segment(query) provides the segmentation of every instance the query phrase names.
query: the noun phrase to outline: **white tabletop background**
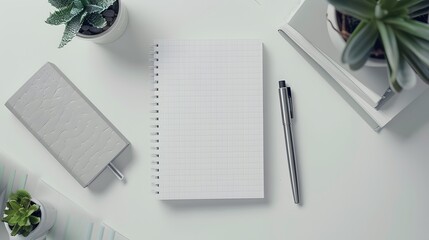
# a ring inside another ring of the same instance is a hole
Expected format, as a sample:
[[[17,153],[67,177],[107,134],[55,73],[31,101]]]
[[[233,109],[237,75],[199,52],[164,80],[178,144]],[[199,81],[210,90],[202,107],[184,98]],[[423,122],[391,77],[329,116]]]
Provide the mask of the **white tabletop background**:
[[[47,61],[55,63],[132,143],[132,148],[116,161],[127,177],[125,184],[115,180],[109,172],[105,172],[87,189],[82,188],[4,106],[0,106],[0,157],[15,161],[41,176],[49,184],[132,240],[149,239],[214,239],[303,239],[427,239],[429,235],[429,127],[428,94],[422,96],[388,125],[381,133],[375,133],[332,87],[332,81],[318,71],[296,50],[276,32],[299,4],[299,0],[124,0],[130,14],[130,23],[125,35],[117,42],[102,46],[76,39],[64,49],[56,49],[64,27],[47,26],[44,21],[52,9],[47,1],[2,1],[0,49],[0,104],[4,102],[34,73]],[[154,38],[207,39],[261,39],[264,43],[264,62],[265,173],[266,199],[259,200],[183,201],[164,202],[155,200],[151,192],[150,177],[150,125],[149,120],[151,85],[148,68],[147,51]],[[295,94],[296,118],[296,140],[302,195],[302,207],[293,204],[287,165],[277,89],[279,80],[284,78],[289,81]]]

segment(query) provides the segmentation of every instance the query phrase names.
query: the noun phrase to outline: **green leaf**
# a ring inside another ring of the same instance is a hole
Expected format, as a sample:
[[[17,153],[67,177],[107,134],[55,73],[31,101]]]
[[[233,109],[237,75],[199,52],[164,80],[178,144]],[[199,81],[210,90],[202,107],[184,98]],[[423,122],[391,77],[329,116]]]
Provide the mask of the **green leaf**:
[[[25,237],[26,237],[32,232],[33,228],[33,226],[29,225],[31,226],[26,226],[22,227],[22,231],[21,231],[22,233],[21,234]]]
[[[407,9],[405,8],[401,8],[399,9],[392,9],[388,11],[388,16],[387,14],[386,19],[389,18],[404,18],[408,19],[409,17],[409,13]]]
[[[35,204],[31,206],[30,207],[26,213],[26,217],[30,216],[32,214],[38,210],[39,210],[39,206]]]
[[[375,7],[374,15],[376,19],[382,19],[387,16],[388,13],[389,15],[389,11],[386,11],[388,10],[382,8],[380,4],[377,4]]]
[[[75,16],[77,15],[83,11],[84,11],[83,7],[82,9],[78,8],[73,8],[70,13]]]
[[[409,13],[412,14],[416,12],[421,11],[421,10],[429,8],[429,1],[425,0],[427,1],[420,1],[417,3],[409,7]]]
[[[96,5],[90,4],[86,6],[85,9],[88,13],[100,13],[104,11],[105,10],[101,7]]]
[[[12,236],[16,236],[21,229],[21,226],[17,225],[15,225],[12,230],[11,235]]]
[[[50,15],[46,21],[46,23],[53,25],[57,25],[64,24],[70,21],[76,14],[72,14],[73,4],[70,4],[70,5],[66,7],[56,11],[55,12],[50,14]]]
[[[328,0],[329,2],[330,3],[336,7],[336,9],[345,14],[350,15],[359,19],[364,20],[370,19],[373,17],[376,4],[376,2],[375,1],[365,0]]]
[[[350,43],[355,39],[357,35],[358,36],[363,29],[365,27],[369,24],[367,23],[362,21],[356,28],[348,39],[347,42],[345,49],[343,51],[342,57],[342,61],[343,63],[347,63],[346,50],[348,50],[350,47]]]
[[[384,10],[380,4],[377,4],[375,8],[374,14],[376,19],[382,19],[387,16],[389,12],[385,9]]]
[[[71,11],[71,14],[75,16],[84,10],[84,6],[81,0],[74,0],[73,3],[73,7]]]
[[[73,0],[73,4],[75,7],[76,8],[83,9],[84,7],[84,3],[83,5],[82,0]]]
[[[39,221],[42,220],[38,217],[33,216],[29,216],[29,221],[30,219],[31,224],[35,225],[41,222]]]
[[[350,64],[349,65],[350,69],[354,71],[358,70],[364,66],[371,54],[369,51],[367,54],[358,61],[354,63]]]
[[[388,25],[386,25],[382,22],[381,21],[377,21],[377,27],[380,34],[381,39],[383,43],[384,50],[391,69],[389,77],[390,78],[390,82],[394,81],[397,77],[397,73],[399,62],[400,57],[399,54],[399,50],[395,33],[392,28]]]
[[[418,57],[414,55],[411,51],[405,49],[403,50],[402,51],[403,55],[406,60],[410,65],[413,69],[426,84],[429,84],[429,67],[420,61],[419,61]]]
[[[377,28],[374,23],[361,22],[350,37],[343,52],[342,59],[343,62],[348,64],[352,67],[356,69],[362,67],[365,62],[364,58],[366,61],[376,41],[378,36],[377,32]]]
[[[407,9],[415,5],[420,3],[421,2],[426,0],[399,0],[395,6],[394,8],[395,10],[402,9]]]
[[[31,199],[27,197],[23,197],[21,200],[21,204],[24,208],[28,209],[31,203]]]
[[[405,49],[410,51],[411,52],[421,61],[427,66],[429,66],[429,51],[426,51],[424,48],[420,47],[416,41],[408,35],[406,35],[401,33],[397,33],[397,36],[403,50]]]
[[[410,18],[415,18],[429,13],[429,7],[423,9],[416,11],[415,11],[409,14]]]
[[[10,204],[10,208],[16,211],[20,211],[19,210],[21,207],[17,202],[16,200],[12,200],[8,202]]]
[[[20,218],[18,222],[18,225],[21,226],[21,227],[30,225],[29,219],[24,217],[22,218]]]
[[[2,219],[2,222],[8,222],[9,223],[11,219],[13,216],[14,215],[9,215],[5,217]]]
[[[73,0],[48,0],[48,1],[50,4],[58,9],[64,8],[65,7],[69,5]]]
[[[104,12],[104,10],[105,10],[118,0],[91,0],[93,4],[94,4],[102,8]]]
[[[28,217],[24,219],[26,219],[26,224],[23,226],[31,226],[31,223]]]
[[[86,18],[89,24],[90,24],[94,27],[98,28],[102,28],[106,26],[107,24],[107,22],[103,16],[99,13],[92,13]]]
[[[31,199],[31,195],[25,190],[22,189],[18,190],[10,195],[9,200],[14,200],[18,202],[20,202],[20,199],[24,198],[25,197],[26,197]]]
[[[77,8],[74,7],[71,11],[70,13],[75,16],[76,16],[85,10],[82,8],[83,9]]]
[[[9,215],[11,215],[16,213],[16,210],[10,209],[6,209],[5,211],[4,209],[4,214]]]
[[[386,19],[384,23],[391,24],[393,28],[400,30],[404,32],[412,35],[429,41],[429,25],[413,20],[406,20],[398,18],[394,18],[396,19]]]
[[[388,62],[388,67],[389,81],[390,87],[394,92],[399,93],[402,91],[402,87],[399,84],[396,78],[393,78],[391,77],[392,73],[392,68]]]
[[[15,214],[17,215],[13,215],[9,221],[10,224],[13,225],[17,224],[19,220],[20,216],[19,214]]]
[[[419,38],[413,38],[415,44],[416,44],[418,48],[422,48],[425,51],[429,51],[429,41]]]
[[[388,10],[392,9],[398,2],[397,0],[380,0],[380,2],[379,2],[382,8]]]
[[[65,47],[64,46],[68,43],[76,36],[83,23],[83,19],[85,18],[87,14],[86,12],[83,12],[78,15],[74,17],[71,21],[67,23],[63,36],[62,40],[59,46],[59,48]]]
[[[409,64],[407,62],[404,57],[401,57],[400,60],[397,72],[397,78],[396,78],[398,83],[401,87],[403,89],[410,89],[414,87],[416,85],[417,81],[416,74]]]

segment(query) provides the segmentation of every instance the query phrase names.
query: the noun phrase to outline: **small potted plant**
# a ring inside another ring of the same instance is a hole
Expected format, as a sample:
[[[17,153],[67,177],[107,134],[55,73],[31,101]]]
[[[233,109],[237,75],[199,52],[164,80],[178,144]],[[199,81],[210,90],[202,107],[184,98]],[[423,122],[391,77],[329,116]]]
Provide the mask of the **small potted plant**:
[[[65,25],[65,29],[59,48],[63,47],[70,42],[73,38],[77,36],[82,39],[90,40],[97,43],[109,43],[114,41],[121,37],[126,29],[128,22],[128,15],[122,0],[48,0],[51,5],[58,9],[55,12],[51,13],[46,22],[51,25]]]
[[[428,23],[429,1],[424,0],[327,0],[336,10],[332,12],[328,10],[328,23],[340,36],[345,46],[342,55],[343,63],[348,64],[352,70],[358,70],[370,61],[372,66],[387,66],[390,86],[396,92],[411,88],[416,84],[416,73],[425,83],[429,84],[429,27]],[[331,39],[335,38],[330,33]]]
[[[27,191],[23,190],[19,190],[11,194],[6,204],[6,208],[4,212],[4,216],[2,220],[12,240],[34,240],[39,238],[45,236],[52,227],[56,218],[56,211],[48,203],[39,201],[37,199],[33,199]]]

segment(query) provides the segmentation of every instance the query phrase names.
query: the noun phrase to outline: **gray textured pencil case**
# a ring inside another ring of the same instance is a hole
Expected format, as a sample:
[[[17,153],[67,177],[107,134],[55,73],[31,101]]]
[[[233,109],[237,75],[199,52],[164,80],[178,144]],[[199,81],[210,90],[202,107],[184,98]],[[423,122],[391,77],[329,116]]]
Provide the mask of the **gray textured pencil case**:
[[[87,187],[129,144],[127,140],[54,64],[48,62],[34,75],[7,101],[6,106],[64,167],[83,187]]]

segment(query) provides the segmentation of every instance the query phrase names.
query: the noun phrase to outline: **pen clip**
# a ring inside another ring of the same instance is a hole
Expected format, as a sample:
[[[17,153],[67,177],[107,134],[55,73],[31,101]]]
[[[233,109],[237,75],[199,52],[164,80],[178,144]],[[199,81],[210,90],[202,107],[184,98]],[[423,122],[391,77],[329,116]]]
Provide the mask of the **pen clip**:
[[[287,92],[289,100],[288,103],[289,101],[289,106],[290,116],[292,120],[294,117],[294,112],[293,103],[292,92],[290,87],[287,87]]]

